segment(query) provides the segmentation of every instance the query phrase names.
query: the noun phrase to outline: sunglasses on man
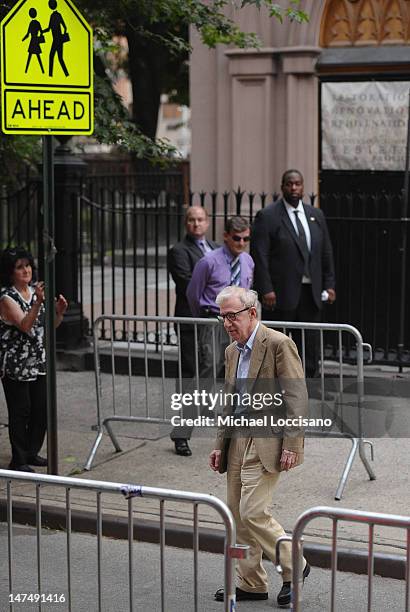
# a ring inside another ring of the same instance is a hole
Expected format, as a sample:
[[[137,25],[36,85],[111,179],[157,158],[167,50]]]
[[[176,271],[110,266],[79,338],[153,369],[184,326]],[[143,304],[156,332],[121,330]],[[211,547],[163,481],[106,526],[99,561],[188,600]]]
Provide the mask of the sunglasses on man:
[[[230,237],[236,242],[244,241],[246,243],[250,241],[250,236],[248,236],[242,237],[238,235],[231,235]]]

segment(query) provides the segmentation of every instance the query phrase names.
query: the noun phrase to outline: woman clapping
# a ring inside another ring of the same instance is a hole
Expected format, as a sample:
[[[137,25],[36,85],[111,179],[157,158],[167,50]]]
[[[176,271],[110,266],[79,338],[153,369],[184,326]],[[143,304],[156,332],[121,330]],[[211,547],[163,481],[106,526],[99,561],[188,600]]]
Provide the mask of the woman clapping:
[[[0,277],[2,288],[0,295],[0,373],[5,394],[9,418],[9,434],[12,450],[12,459],[8,468],[21,471],[33,472],[32,466],[47,466],[47,460],[38,454],[43,444],[47,425],[46,384],[46,358],[44,344],[45,329],[44,282],[32,284],[35,267],[32,255],[22,247],[4,249],[0,261]],[[60,324],[68,304],[61,294],[56,301],[56,327]]]

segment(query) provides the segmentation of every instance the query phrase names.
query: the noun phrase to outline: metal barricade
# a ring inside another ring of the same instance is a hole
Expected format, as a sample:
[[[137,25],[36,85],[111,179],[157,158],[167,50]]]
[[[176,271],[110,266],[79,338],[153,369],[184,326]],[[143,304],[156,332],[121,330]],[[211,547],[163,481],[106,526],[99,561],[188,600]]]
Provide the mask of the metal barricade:
[[[297,520],[293,532],[293,537],[283,536],[277,541],[276,550],[277,565],[280,572],[280,546],[283,541],[292,541],[292,609],[296,612],[302,612],[302,598],[301,594],[303,583],[302,578],[303,534],[307,526],[312,520],[323,517],[332,519],[331,573],[330,612],[336,612],[336,577],[338,557],[337,532],[339,520],[369,525],[367,573],[367,611],[371,612],[373,601],[374,549],[374,526],[396,527],[406,529],[406,560],[405,579],[404,612],[410,612],[410,516],[393,515],[382,513],[367,512],[348,509],[325,507],[320,506],[305,511]]]
[[[165,355],[177,357],[176,362],[177,370],[175,378],[182,389],[182,370],[181,353],[179,341],[181,325],[192,325],[194,329],[195,357],[195,383],[199,385],[200,366],[198,357],[199,335],[199,327],[206,325],[212,327],[212,336],[213,352],[215,356],[216,328],[221,325],[217,319],[203,318],[196,319],[180,317],[164,317],[109,315],[104,315],[96,319],[93,326],[94,364],[96,387],[97,409],[97,422],[95,426],[97,435],[84,466],[84,470],[90,470],[105,430],[108,434],[116,451],[121,453],[120,445],[111,426],[111,422],[131,422],[170,423],[170,417],[166,410],[165,400],[166,380]],[[103,414],[101,370],[101,341],[98,327],[110,325],[110,340],[105,342],[110,359],[112,378],[112,409],[108,415]],[[141,338],[142,340],[142,357],[144,365],[144,387],[145,409],[143,414],[132,414],[133,405],[132,398],[132,351],[137,350],[141,355]],[[149,335],[154,335],[153,351],[151,355],[159,355],[160,374],[159,378],[160,400],[162,405],[161,416],[154,416],[153,412],[149,384]],[[126,355],[127,365],[128,389],[127,394],[128,414],[118,413],[116,395],[116,358],[120,349]],[[165,342],[165,338],[169,336],[170,325],[175,327],[177,344],[169,347]],[[124,342],[116,342],[116,327],[120,323],[122,336],[128,339]],[[216,364],[214,359],[213,364],[213,381],[217,378]],[[135,343],[136,336],[140,342]]]
[[[247,553],[247,546],[236,544],[236,527],[231,512],[223,501],[211,495],[137,485],[33,474],[6,470],[0,470],[0,480],[7,482],[7,530],[8,552],[8,579],[9,593],[13,595],[14,581],[13,517],[13,484],[32,483],[36,488],[36,541],[37,579],[38,593],[42,592],[43,575],[42,534],[42,491],[49,486],[63,488],[65,492],[65,523],[62,527],[66,532],[67,597],[65,607],[68,611],[75,610],[72,575],[72,531],[71,527],[72,511],[72,490],[85,490],[95,493],[96,497],[97,552],[96,577],[98,588],[98,611],[103,610],[103,597],[102,564],[103,494],[116,493],[127,500],[128,530],[128,579],[124,578],[124,583],[128,582],[128,591],[129,611],[138,610],[138,603],[135,599],[135,577],[134,548],[138,545],[134,544],[134,513],[136,509],[135,498],[149,498],[158,500],[160,512],[159,532],[160,536],[160,580],[161,612],[169,610],[166,605],[165,572],[166,559],[165,550],[166,518],[165,501],[171,501],[191,504],[193,508],[193,595],[195,612],[199,609],[198,582],[199,524],[198,506],[203,505],[213,508],[219,515],[225,528],[224,555],[224,591],[226,595],[223,609],[227,612],[232,612],[235,608],[235,589],[233,573],[234,559],[245,557]],[[15,609],[14,604],[10,603],[10,610]],[[38,604],[41,611],[41,600]]]
[[[323,437],[346,438],[350,440],[352,445],[336,490],[335,498],[338,502],[342,497],[345,486],[356,455],[358,454],[368,474],[370,480],[375,480],[376,476],[369,463],[365,451],[365,444],[371,448],[371,456],[373,460],[373,443],[363,439],[362,434],[363,428],[362,421],[364,397],[364,349],[369,350],[369,363],[372,359],[372,348],[368,343],[364,343],[360,332],[353,326],[346,324],[314,323],[298,322],[285,322],[263,321],[265,325],[282,331],[292,336],[292,331],[299,330],[301,334],[302,354],[301,359],[305,370],[305,362],[306,332],[317,332],[319,336],[320,392],[320,400],[323,405],[325,398],[325,355],[324,332],[331,332],[338,335],[337,366],[337,372],[335,378],[338,382],[337,395],[339,404],[343,405],[344,384],[343,361],[343,334],[347,334],[353,339],[355,348],[356,385],[355,389],[357,412],[357,436],[348,432],[326,431],[306,431],[307,435]]]
[[[200,376],[200,366],[198,357],[199,337],[199,327],[206,325],[211,326],[214,352],[213,371],[213,381],[217,380],[215,357],[216,330],[221,324],[217,319],[201,318],[132,316],[118,315],[103,315],[94,322],[94,355],[97,402],[97,435],[85,464],[84,469],[90,470],[105,430],[107,432],[117,453],[121,451],[121,447],[112,427],[113,422],[133,422],[170,423],[170,415],[166,408],[167,380],[165,363],[167,357],[173,357],[176,368],[175,376],[176,384],[182,389],[182,376],[181,355],[179,342],[181,325],[191,325],[194,329],[195,355],[195,376],[194,381],[198,387]],[[351,325],[337,324],[272,321],[262,321],[266,326],[282,330],[290,335],[297,330],[301,332],[302,362],[305,367],[305,349],[306,333],[319,333],[320,399],[323,405],[325,397],[325,353],[324,332],[331,332],[338,335],[337,368],[336,378],[338,382],[337,394],[339,405],[343,403],[344,384],[343,359],[343,334],[347,334],[350,342],[354,344],[355,378],[355,410],[357,407],[358,427],[355,433],[331,431],[307,431],[308,435],[345,438],[351,440],[351,447],[335,493],[335,500],[341,499],[353,463],[358,453],[371,481],[376,478],[365,453],[365,445],[369,445],[373,456],[373,444],[363,439],[361,420],[364,397],[364,349],[369,350],[371,362],[371,346],[364,342],[359,331]],[[101,350],[100,329],[101,325],[110,340],[105,341],[111,365],[112,377],[111,383],[112,397],[109,414],[103,414],[102,401],[101,366],[100,360]],[[145,409],[142,414],[132,414],[134,406],[132,399],[132,357],[133,351],[140,352],[144,365],[144,383]],[[127,393],[123,400],[122,410],[118,410],[116,386],[116,357],[121,350],[126,357]],[[159,355],[159,375],[156,379],[159,386],[159,402],[162,406],[153,406],[148,364],[150,337],[153,344],[151,355]],[[166,344],[172,325],[175,329],[177,342],[173,347]],[[115,342],[116,327],[120,326],[121,338],[127,338],[126,342]],[[109,334],[105,327],[110,326]],[[144,343],[141,351],[141,339]]]

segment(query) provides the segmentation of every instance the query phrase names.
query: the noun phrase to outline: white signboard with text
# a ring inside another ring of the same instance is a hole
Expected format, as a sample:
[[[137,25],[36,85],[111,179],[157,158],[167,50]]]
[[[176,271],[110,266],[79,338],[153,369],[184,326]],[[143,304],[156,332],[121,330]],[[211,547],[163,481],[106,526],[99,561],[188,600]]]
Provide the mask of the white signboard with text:
[[[358,170],[403,171],[405,167],[409,95],[410,83],[402,81],[386,82],[331,82],[322,83],[321,98],[322,126],[322,170]]]

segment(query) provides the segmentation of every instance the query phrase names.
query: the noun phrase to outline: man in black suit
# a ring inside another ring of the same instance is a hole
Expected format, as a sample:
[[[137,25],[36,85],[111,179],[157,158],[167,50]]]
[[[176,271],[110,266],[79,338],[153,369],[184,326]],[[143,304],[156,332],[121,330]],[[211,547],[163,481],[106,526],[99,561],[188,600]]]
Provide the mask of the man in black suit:
[[[196,263],[208,252],[215,249],[219,245],[213,241],[207,240],[205,236],[209,226],[209,218],[206,209],[200,206],[192,206],[187,209],[185,217],[185,224],[186,234],[183,240],[172,247],[168,253],[168,270],[176,284],[176,295],[175,316],[186,317],[192,316],[186,296],[186,290]],[[194,329],[193,325],[180,325],[180,332],[181,368],[183,378],[193,378],[195,374],[195,350]],[[175,444],[175,453],[184,456],[188,456],[192,454],[186,438],[181,438],[180,428],[174,428],[170,436]]]
[[[262,319],[268,320],[320,322],[321,318],[322,302],[327,301],[332,303],[336,300],[333,254],[331,243],[325,218],[321,210],[302,202],[304,185],[302,174],[297,170],[287,170],[282,177],[282,198],[258,212],[252,229],[251,254],[255,262],[254,287],[258,292],[262,303]],[[305,374],[308,379],[318,375],[318,356],[317,333],[306,333],[305,358]],[[302,359],[301,341],[300,334],[293,334]]]

